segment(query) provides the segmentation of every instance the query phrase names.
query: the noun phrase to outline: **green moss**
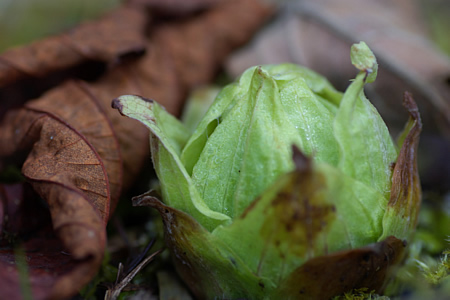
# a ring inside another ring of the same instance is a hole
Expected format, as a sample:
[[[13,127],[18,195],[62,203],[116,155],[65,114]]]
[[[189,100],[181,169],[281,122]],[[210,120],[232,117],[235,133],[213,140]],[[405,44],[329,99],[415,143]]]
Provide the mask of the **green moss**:
[[[390,298],[386,296],[381,296],[375,293],[375,291],[369,291],[368,288],[362,288],[358,289],[355,289],[342,295],[334,297],[333,300],[366,300],[370,299],[370,300],[374,299],[383,300],[389,300]]]

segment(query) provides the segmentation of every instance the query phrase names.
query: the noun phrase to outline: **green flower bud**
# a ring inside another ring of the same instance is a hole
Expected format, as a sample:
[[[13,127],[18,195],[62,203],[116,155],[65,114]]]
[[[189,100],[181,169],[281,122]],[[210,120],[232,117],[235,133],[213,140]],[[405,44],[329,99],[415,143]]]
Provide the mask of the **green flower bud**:
[[[408,238],[414,228],[420,203],[420,192],[416,161],[416,150],[421,124],[417,109],[410,95],[405,95],[405,104],[411,115],[400,150],[396,148],[381,117],[365,96],[363,90],[365,83],[375,80],[377,69],[376,58],[364,42],[352,47],[352,62],[361,71],[343,94],[335,90],[326,79],[310,70],[293,64],[271,65],[250,68],[242,74],[238,82],[226,86],[218,95],[193,132],[155,102],[135,96],[121,96],[112,103],[121,113],[144,123],[151,130],[150,141],[153,164],[160,181],[163,203],[149,194],[134,199],[136,205],[149,205],[159,210],[164,220],[166,241],[179,272],[198,298],[221,298],[225,299],[302,298],[326,299],[354,288],[382,289],[389,268],[401,258],[404,246],[403,240]]]

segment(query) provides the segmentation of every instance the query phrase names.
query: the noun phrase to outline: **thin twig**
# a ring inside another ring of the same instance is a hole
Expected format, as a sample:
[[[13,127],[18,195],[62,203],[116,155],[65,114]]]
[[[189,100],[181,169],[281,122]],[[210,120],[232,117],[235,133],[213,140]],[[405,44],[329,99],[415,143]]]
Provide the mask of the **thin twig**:
[[[112,288],[107,290],[105,296],[104,300],[116,300],[122,291],[131,281],[137,274],[139,272],[151,261],[152,261],[155,256],[161,253],[164,249],[160,249],[152,254],[146,258],[140,263],[122,279],[121,278],[120,282],[116,282]],[[121,271],[124,267],[120,268],[121,264],[119,266],[119,270],[117,278],[117,281],[121,276]]]

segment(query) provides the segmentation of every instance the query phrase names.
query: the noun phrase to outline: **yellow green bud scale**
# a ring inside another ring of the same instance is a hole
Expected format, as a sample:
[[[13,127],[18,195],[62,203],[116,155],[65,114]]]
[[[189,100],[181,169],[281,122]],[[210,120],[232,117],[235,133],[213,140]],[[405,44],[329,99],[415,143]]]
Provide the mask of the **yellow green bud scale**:
[[[223,88],[193,131],[166,112],[158,103],[136,96],[121,96],[113,101],[113,106],[123,114],[142,122],[150,129],[150,145],[153,164],[160,181],[162,202],[147,194],[135,199],[137,205],[147,204],[158,209],[164,220],[166,241],[180,274],[199,298],[235,299],[240,298],[258,299],[279,297],[295,299],[301,297],[325,298],[356,288],[382,289],[389,266],[401,257],[404,245],[415,225],[420,204],[420,192],[415,155],[421,124],[416,107],[410,96],[405,96],[407,108],[411,115],[400,150],[394,144],[380,115],[364,94],[364,85],[375,80],[377,71],[376,58],[365,43],[352,46],[352,62],[360,72],[344,93],[338,92],[325,78],[306,68],[291,64],[256,66],[245,71],[238,81]],[[367,262],[372,263],[358,281],[335,266],[337,260],[350,270],[356,270]],[[312,278],[317,285],[330,281],[330,272],[343,279],[332,284],[327,290],[315,289]]]

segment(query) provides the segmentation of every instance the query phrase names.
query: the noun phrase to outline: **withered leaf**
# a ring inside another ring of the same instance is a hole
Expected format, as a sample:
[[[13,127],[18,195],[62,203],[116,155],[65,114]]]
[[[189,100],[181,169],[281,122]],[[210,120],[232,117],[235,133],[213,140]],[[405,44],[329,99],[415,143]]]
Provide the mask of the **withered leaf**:
[[[226,1],[211,9],[182,20],[170,19],[153,28],[144,45],[142,39],[143,25],[153,16],[139,6],[124,6],[113,14],[129,25],[115,24],[115,17],[106,17],[106,21],[93,22],[70,33],[7,52],[0,60],[4,63],[0,69],[1,86],[10,85],[24,76],[50,76],[56,71],[91,59],[107,61],[110,67],[97,81],[88,83],[77,80],[70,80],[47,92],[35,100],[26,102],[23,108],[7,111],[0,124],[0,171],[8,162],[24,161],[22,171],[35,190],[25,203],[39,202],[38,194],[47,203],[52,225],[42,229],[40,234],[32,238],[22,235],[20,225],[14,231],[16,238],[24,241],[34,299],[70,297],[92,278],[100,264],[106,241],[105,226],[123,187],[127,188],[132,184],[148,156],[148,130],[131,119],[121,118],[110,106],[111,100],[121,94],[140,94],[159,100],[172,114],[181,111],[182,101],[190,88],[207,82],[213,78],[221,62],[232,49],[244,43],[271,13],[271,9],[255,0],[240,1]],[[0,285],[9,287],[4,293],[16,297],[20,292],[12,256],[12,245],[6,239],[3,230],[1,259],[8,262],[9,267],[0,269]],[[123,54],[142,50],[142,46],[147,50],[145,54],[130,60],[113,63]],[[0,220],[8,219],[10,211],[3,209]],[[70,35],[75,37],[76,45],[66,45]],[[21,102],[13,97],[0,100],[0,107],[5,101]],[[34,56],[35,52],[46,53],[45,57]],[[22,208],[16,210],[16,217],[23,213]],[[66,62],[57,61],[60,56],[67,58]],[[48,277],[41,274],[43,269],[48,270]],[[47,211],[46,220],[45,224],[51,224]],[[3,198],[0,207],[5,208],[6,203]],[[10,56],[19,55],[20,61]],[[20,95],[13,92],[7,95]]]
[[[78,290],[94,275],[101,262],[106,241],[105,227],[110,211],[110,205],[117,201],[121,185],[115,185],[114,202],[111,202],[111,196],[106,169],[98,153],[90,147],[95,143],[89,143],[84,136],[62,120],[46,112],[35,111],[29,108],[21,110],[16,114],[8,114],[6,120],[12,118],[5,129],[14,132],[21,139],[15,140],[4,140],[15,151],[14,144],[20,144],[24,140],[28,143],[35,143],[21,170],[39,195],[46,200],[50,211],[52,227],[45,228],[48,233],[30,239],[25,235],[26,243],[25,247],[28,258],[43,260],[30,254],[36,251],[42,251],[44,256],[53,255],[54,263],[40,268],[47,268],[53,272],[46,280],[46,285],[42,284],[40,272],[34,273],[33,266],[35,262],[30,263],[30,280],[35,292],[35,298],[44,298],[51,297],[62,298],[70,296],[73,292]],[[110,126],[106,120],[101,121],[101,114],[98,114],[99,128],[91,132],[99,135],[104,126]],[[111,176],[113,182],[119,180],[120,172]],[[113,140],[115,148],[111,153],[118,153],[117,142]],[[41,250],[41,245],[51,242],[49,235],[54,241]],[[26,201],[39,201],[38,197],[34,196]],[[18,292],[11,283],[11,293]],[[120,166],[120,160],[116,159],[115,164]],[[25,211],[17,211],[19,216]],[[37,217],[43,213],[36,211]],[[66,254],[60,252],[66,248]],[[9,218],[14,217],[5,212]],[[109,135],[113,138],[109,127]],[[34,245],[31,249],[28,244]]]
[[[162,14],[175,15],[181,15],[205,9],[225,0],[128,0],[129,3],[142,5],[147,7]]]
[[[384,288],[388,274],[392,271],[393,266],[401,260],[404,254],[405,244],[400,240],[390,235],[386,240],[361,248],[330,254],[313,258],[297,269],[287,278],[283,281],[278,289],[272,296],[276,299],[283,299],[288,295],[297,295],[299,299],[313,299],[324,300],[329,299],[354,289],[363,287],[375,292],[380,293]]]
[[[52,72],[79,64],[87,60],[95,60],[112,63],[118,60],[120,56],[132,52],[139,52],[145,50],[145,41],[144,30],[148,18],[143,11],[124,6],[108,14],[99,20],[82,24],[78,27],[66,33],[35,42],[25,47],[14,48],[6,51],[0,57],[0,88],[25,77],[42,77]]]
[[[34,192],[29,184],[19,183],[15,184],[0,184],[0,210],[1,214],[0,218],[0,227],[2,234],[2,239],[0,240],[0,244],[4,246],[5,241],[14,240],[16,236],[22,234],[26,235],[36,230],[36,228],[44,227],[49,225],[49,216],[48,211],[40,201],[27,201],[32,198]],[[47,219],[47,222],[42,221]],[[34,213],[39,212],[39,214]]]
[[[406,92],[404,96],[403,104],[411,116],[404,130],[404,139],[400,140],[401,146],[397,161],[393,170],[391,192],[389,201],[383,221],[383,225],[384,231],[399,237],[407,237],[409,232],[416,226],[420,209],[422,194],[418,170],[417,159],[417,150],[419,142],[419,138],[422,128],[421,116],[414,100],[411,94]],[[394,217],[400,215],[400,219]]]
[[[28,274],[33,293],[34,299],[53,298],[63,298],[68,296],[66,291],[70,291],[74,286],[81,287],[84,276],[92,276],[92,264],[95,264],[99,256],[89,256],[79,259],[67,251],[67,249],[51,229],[52,224],[46,206],[32,195],[36,193],[26,184],[17,184],[13,185],[4,185],[0,187],[0,198],[3,209],[3,222],[0,257],[0,281],[2,285],[2,297],[9,299],[18,299],[18,292],[16,287],[23,278],[19,278],[18,272],[14,265],[17,260],[14,251],[10,248],[17,242],[27,251],[26,258],[28,266]],[[102,247],[106,239],[91,240],[91,246]],[[63,229],[70,235],[70,228]],[[81,280],[81,282],[72,282],[72,279]],[[87,247],[87,251],[92,250]]]

